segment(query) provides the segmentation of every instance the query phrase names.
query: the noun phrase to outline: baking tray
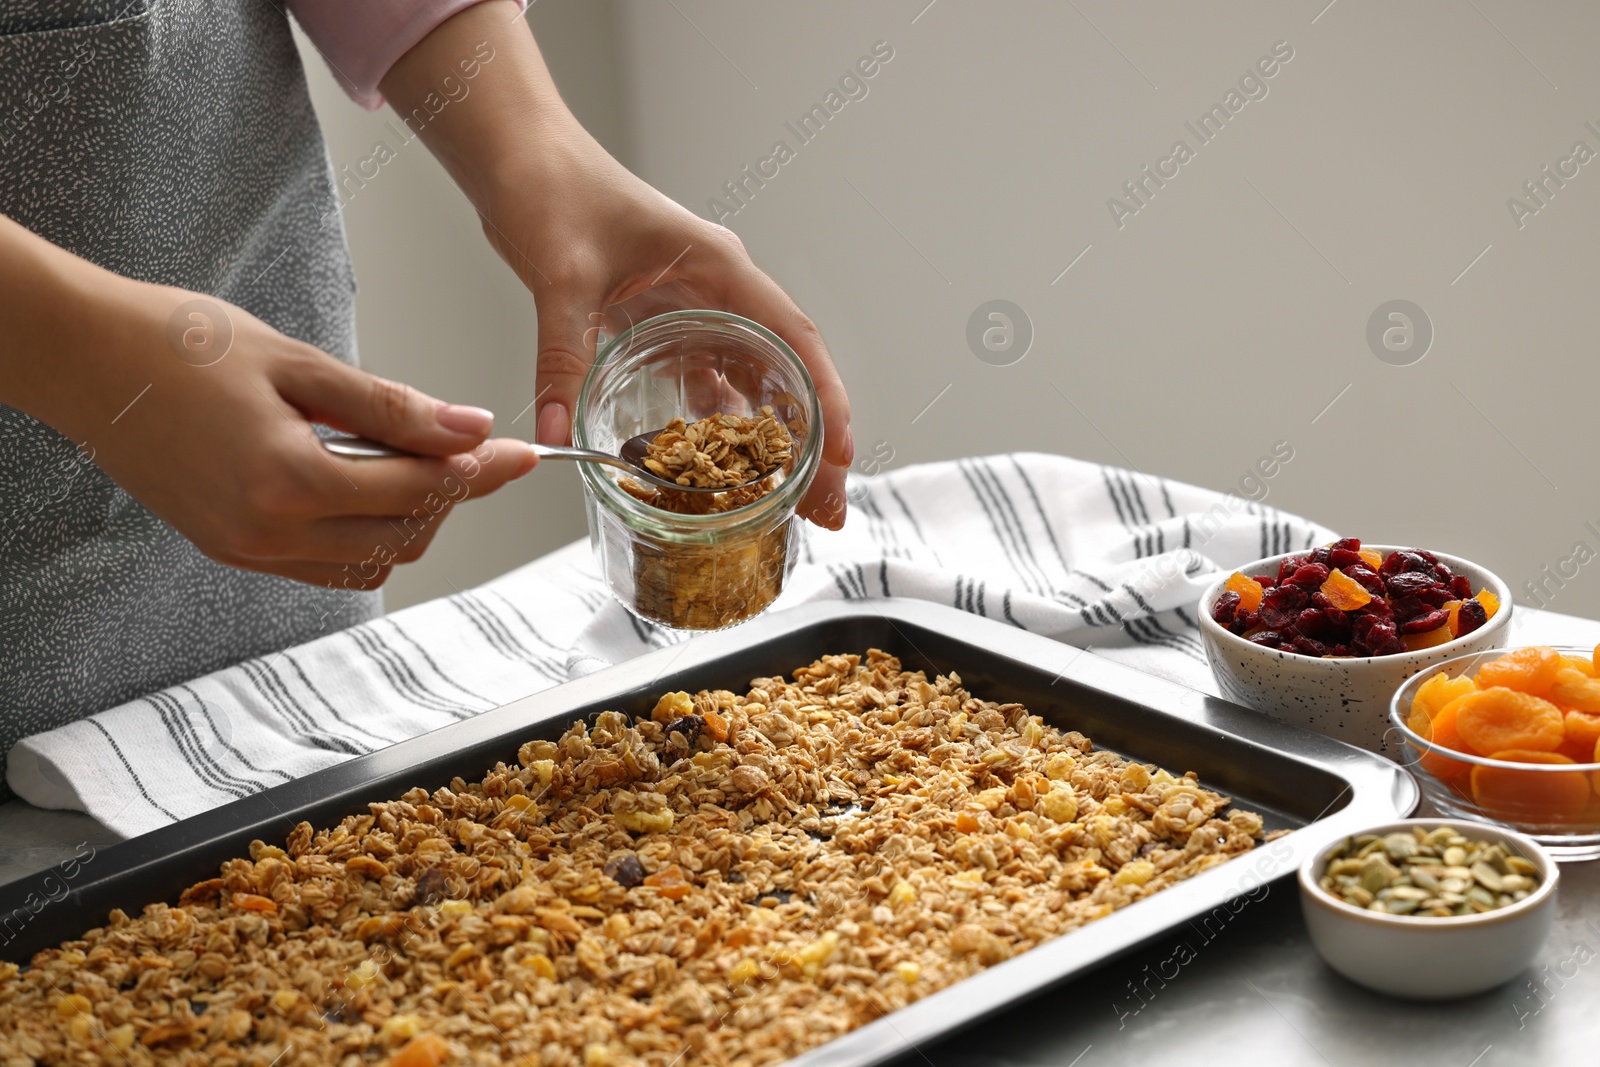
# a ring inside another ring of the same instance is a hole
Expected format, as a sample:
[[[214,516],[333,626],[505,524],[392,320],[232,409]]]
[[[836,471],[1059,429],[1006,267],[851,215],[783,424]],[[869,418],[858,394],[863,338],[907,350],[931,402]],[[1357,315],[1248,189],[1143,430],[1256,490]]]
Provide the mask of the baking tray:
[[[1003,623],[927,602],[891,599],[806,605],[672,646],[104,849],[83,865],[63,897],[60,880],[45,872],[0,887],[0,923],[17,932],[0,950],[0,958],[23,963],[34,953],[101,923],[113,907],[135,913],[154,900],[173,900],[191,884],[213,876],[223,860],[246,854],[250,840],[280,841],[301,820],[322,828],[417,786],[435,790],[458,776],[475,781],[496,762],[514,763],[519,745],[533,738],[555,739],[576,719],[611,709],[647,715],[662,691],[745,687],[751,678],[789,673],[823,655],[880,648],[901,658],[908,669],[959,673],[966,688],[983,699],[1020,702],[1058,728],[1080,730],[1103,748],[1180,773],[1188,771],[1290,834],[925,998],[789,1061],[791,1066],[865,1067],[888,1059],[1132,950],[1184,921],[1200,920],[1296,868],[1303,858],[1331,839],[1413,812],[1420,796],[1410,775],[1386,759]]]

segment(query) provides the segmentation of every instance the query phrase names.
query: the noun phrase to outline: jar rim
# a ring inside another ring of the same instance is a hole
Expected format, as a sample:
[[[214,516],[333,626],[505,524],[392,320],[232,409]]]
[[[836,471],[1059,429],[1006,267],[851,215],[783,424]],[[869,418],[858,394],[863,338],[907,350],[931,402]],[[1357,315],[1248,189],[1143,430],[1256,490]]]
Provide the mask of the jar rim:
[[[825,434],[819,397],[809,370],[787,342],[760,323],[734,313],[705,309],[685,309],[658,314],[633,325],[603,345],[583,379],[573,420],[573,439],[576,446],[592,448],[586,400],[594,393],[603,374],[655,338],[695,326],[707,327],[760,343],[799,377],[806,398],[809,429],[792,472],[771,492],[746,505],[722,512],[701,515],[673,512],[645,503],[622,490],[614,479],[601,473],[597,464],[582,462],[578,465],[587,489],[613,512],[648,525],[650,534],[663,537],[686,536],[691,539],[736,529],[754,521],[764,521],[776,511],[785,514],[793,511],[810,485],[819,463]]]

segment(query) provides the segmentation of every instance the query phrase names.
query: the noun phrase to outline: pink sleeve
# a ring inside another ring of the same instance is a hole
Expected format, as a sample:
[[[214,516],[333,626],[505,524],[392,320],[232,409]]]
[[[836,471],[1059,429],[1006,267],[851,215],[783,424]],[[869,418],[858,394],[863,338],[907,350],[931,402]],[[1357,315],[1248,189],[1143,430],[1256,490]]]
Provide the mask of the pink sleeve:
[[[377,85],[396,61],[448,18],[482,0],[287,0],[287,5],[310,40],[314,43],[347,93],[365,107],[374,111],[384,103]]]

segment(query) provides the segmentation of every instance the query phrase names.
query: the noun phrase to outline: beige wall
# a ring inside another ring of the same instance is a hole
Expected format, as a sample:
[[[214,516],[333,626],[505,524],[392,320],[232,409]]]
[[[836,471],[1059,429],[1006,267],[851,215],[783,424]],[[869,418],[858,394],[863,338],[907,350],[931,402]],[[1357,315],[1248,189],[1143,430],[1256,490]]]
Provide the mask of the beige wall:
[[[761,6],[712,0],[539,0],[533,15],[565,93],[642,175],[697,212],[783,139],[795,153],[728,223],[822,325],[852,390],[859,452],[882,440],[898,464],[1021,447],[1057,451],[1227,489],[1281,439],[1296,456],[1266,487],[1269,502],[1369,539],[1436,546],[1486,563],[1516,587],[1570,556],[1577,540],[1600,552],[1600,505],[1590,469],[1597,377],[1588,312],[1600,257],[1600,160],[1583,167],[1518,229],[1506,201],[1581,140],[1600,153],[1600,73],[1586,51],[1600,36],[1600,10],[1573,0],[1525,8],[1506,3],[1162,4],[815,1]],[[373,367],[465,401],[531,397],[531,311],[483,247],[469,213],[418,149],[351,211],[366,358]],[[476,580],[580,532],[573,480],[553,471],[455,519],[428,561],[394,579],[394,602]],[[1380,362],[1365,340],[1369,316],[1392,298],[1420,304],[1436,330],[1430,352],[1409,367]],[[966,341],[969,314],[996,297],[1021,306],[1036,334],[1028,355],[1010,367],[980,362]],[[1209,144],[1186,130],[1281,40],[1295,53]],[[880,40],[895,53],[809,144],[787,130]],[[1182,138],[1195,154],[1120,228],[1106,203]],[[1600,561],[1547,598],[1559,610],[1600,615]],[[334,154],[365,152],[358,115],[345,106],[329,122]]]

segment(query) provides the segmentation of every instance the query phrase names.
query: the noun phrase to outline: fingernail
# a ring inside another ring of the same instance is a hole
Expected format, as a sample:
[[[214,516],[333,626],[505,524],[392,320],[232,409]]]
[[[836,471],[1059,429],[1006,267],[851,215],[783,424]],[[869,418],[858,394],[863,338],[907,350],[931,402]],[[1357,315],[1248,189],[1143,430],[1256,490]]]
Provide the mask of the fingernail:
[[[847,426],[845,433],[845,450],[844,465],[849,466],[853,461],[855,453],[853,438],[853,428]]]
[[[557,446],[565,445],[569,430],[567,409],[563,403],[550,401],[539,410],[537,440],[543,444]]]
[[[454,433],[479,437],[486,436],[492,428],[494,416],[492,412],[478,407],[441,403],[436,410],[436,421],[443,428]]]

